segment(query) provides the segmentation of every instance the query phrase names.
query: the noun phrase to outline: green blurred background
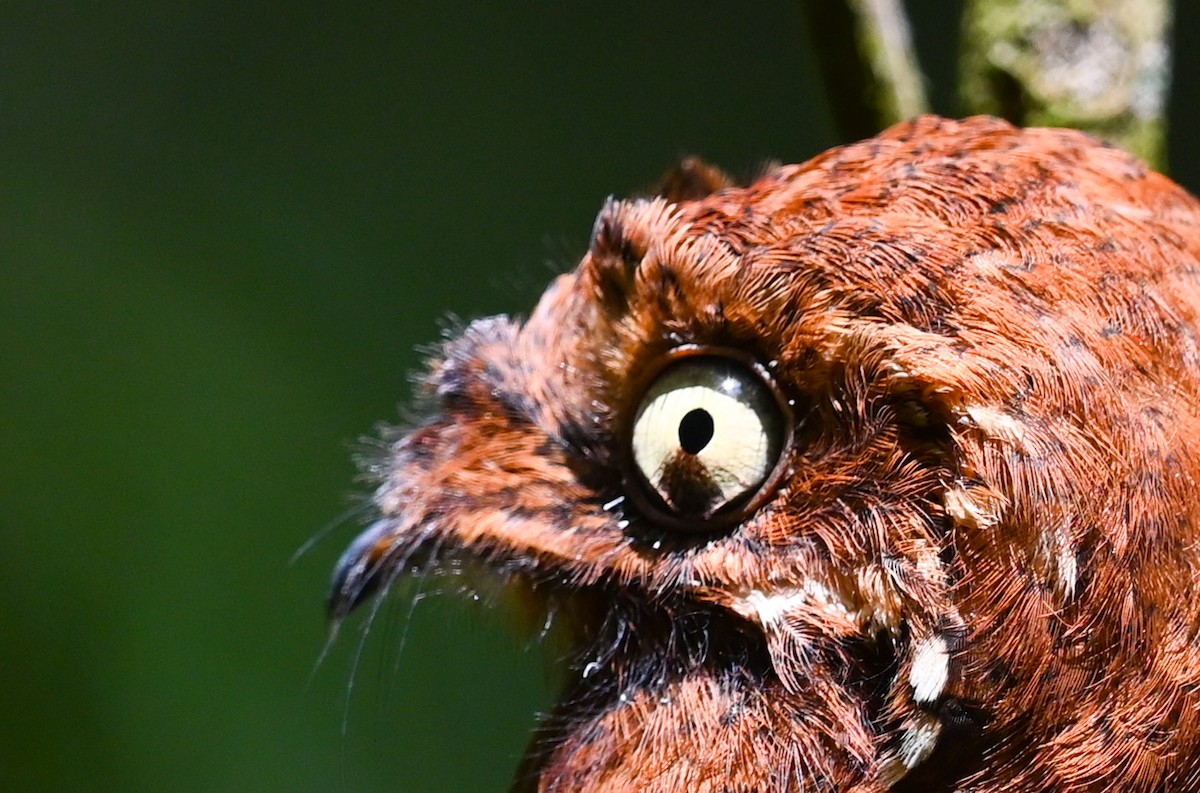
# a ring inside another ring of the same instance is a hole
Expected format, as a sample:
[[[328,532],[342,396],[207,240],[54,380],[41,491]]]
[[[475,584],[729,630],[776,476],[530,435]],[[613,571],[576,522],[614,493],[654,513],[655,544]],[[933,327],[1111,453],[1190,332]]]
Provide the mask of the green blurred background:
[[[768,159],[803,160],[835,142],[799,17],[789,2],[729,4],[627,2],[538,4],[271,4],[213,2],[0,5],[0,599],[0,791],[444,791],[504,789],[551,685],[540,654],[510,636],[506,619],[439,597],[385,608],[362,643],[363,615],[351,620],[324,658],[323,602],[330,568],[357,526],[345,522],[292,565],[292,552],[355,501],[352,443],[406,401],[416,345],[436,339],[443,317],[526,311],[550,276],[579,257],[602,198],[645,187],[680,154],[695,153],[744,173]],[[939,110],[947,112],[956,33],[951,3],[912,3]],[[1200,158],[1192,142],[1197,100],[1195,53],[1179,60],[1172,159],[1175,175],[1195,190]],[[1181,8],[1180,30],[1197,29],[1197,12]]]

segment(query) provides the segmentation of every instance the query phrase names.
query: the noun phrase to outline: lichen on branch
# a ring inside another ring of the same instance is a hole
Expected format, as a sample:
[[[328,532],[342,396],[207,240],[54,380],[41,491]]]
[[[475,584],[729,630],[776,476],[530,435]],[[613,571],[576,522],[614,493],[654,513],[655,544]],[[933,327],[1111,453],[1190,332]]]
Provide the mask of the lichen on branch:
[[[1071,127],[1087,131],[1137,154],[1157,167],[1163,167],[1166,134],[1165,107],[1170,78],[1168,34],[1171,20],[1170,0],[968,0],[965,11],[959,89],[965,111],[998,115],[1022,125]]]

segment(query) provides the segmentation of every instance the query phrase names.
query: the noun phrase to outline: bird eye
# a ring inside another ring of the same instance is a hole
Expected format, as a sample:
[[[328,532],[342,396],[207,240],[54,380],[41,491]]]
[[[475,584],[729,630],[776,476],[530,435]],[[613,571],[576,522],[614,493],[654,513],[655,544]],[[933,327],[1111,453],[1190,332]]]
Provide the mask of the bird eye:
[[[779,400],[762,372],[739,361],[720,357],[689,356],[669,365],[653,380],[637,408],[631,435],[632,457],[639,477],[648,488],[649,501],[677,523],[679,519],[699,521],[695,528],[709,529],[711,519],[730,516],[737,505],[744,505],[763,489],[778,461],[787,436],[787,428]]]

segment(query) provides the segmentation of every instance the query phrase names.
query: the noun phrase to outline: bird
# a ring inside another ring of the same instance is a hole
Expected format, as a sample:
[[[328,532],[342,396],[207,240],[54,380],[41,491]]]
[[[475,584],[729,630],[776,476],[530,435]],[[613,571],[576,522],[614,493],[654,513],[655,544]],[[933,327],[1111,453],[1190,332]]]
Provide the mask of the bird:
[[[578,267],[554,279],[527,318],[493,317],[469,322],[434,351],[418,388],[425,417],[385,436],[371,464],[373,519],[337,562],[327,607],[334,622],[406,578],[471,567],[567,625],[563,691],[532,736],[512,789],[547,791],[1153,791],[1200,790],[1200,202],[1131,155],[1074,130],[1015,127],[999,119],[922,116],[796,165],[777,165],[745,185],[697,159],[682,162],[653,194],[603,204]]]

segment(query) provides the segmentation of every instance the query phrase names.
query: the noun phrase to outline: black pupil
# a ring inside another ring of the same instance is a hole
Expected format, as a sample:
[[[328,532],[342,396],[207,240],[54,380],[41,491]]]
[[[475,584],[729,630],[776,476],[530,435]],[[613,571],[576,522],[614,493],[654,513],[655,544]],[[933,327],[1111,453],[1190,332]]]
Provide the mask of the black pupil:
[[[712,439],[714,432],[714,422],[710,413],[702,408],[696,408],[687,413],[680,422],[678,431],[680,446],[688,454],[695,455],[701,452]]]

